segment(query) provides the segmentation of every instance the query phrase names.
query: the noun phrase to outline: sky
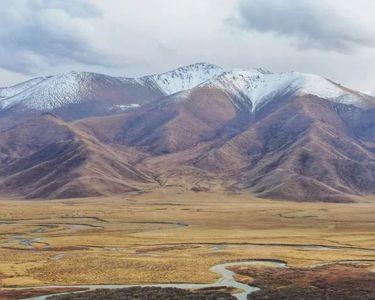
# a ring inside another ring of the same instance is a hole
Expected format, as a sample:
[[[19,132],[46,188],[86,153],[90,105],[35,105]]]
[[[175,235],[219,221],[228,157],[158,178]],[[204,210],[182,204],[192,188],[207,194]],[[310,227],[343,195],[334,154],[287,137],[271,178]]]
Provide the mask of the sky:
[[[3,0],[0,7],[0,86],[7,86],[34,77],[54,74],[73,70],[98,72],[119,76],[138,76],[166,71],[184,65],[200,62],[213,63],[224,67],[245,69],[262,67],[274,72],[295,71],[319,74],[351,88],[363,91],[375,91],[375,1],[369,0],[155,0]]]

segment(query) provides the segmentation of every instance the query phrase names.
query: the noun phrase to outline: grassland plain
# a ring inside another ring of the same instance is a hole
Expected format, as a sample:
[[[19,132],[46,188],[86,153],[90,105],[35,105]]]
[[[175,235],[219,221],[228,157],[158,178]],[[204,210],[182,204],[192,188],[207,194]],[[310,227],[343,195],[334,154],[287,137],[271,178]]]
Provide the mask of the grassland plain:
[[[347,204],[319,203],[303,203],[262,200],[245,194],[237,195],[185,191],[171,187],[140,195],[116,197],[44,201],[28,201],[13,199],[1,199],[0,204],[0,278],[2,287],[23,286],[93,284],[170,283],[201,283],[214,281],[217,277],[209,268],[217,263],[254,259],[274,259],[286,261],[289,266],[301,268],[326,263],[342,261],[365,261],[370,263],[370,269],[375,270],[375,201],[373,197],[361,198],[359,202]]]

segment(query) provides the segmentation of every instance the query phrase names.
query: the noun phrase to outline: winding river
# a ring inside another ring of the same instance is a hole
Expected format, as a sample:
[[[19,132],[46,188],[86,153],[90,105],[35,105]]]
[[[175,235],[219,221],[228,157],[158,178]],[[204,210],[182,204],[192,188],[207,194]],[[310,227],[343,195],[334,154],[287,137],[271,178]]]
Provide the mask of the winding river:
[[[43,288],[61,288],[63,287],[80,288],[88,290],[105,289],[115,289],[135,287],[154,287],[169,288],[192,289],[196,289],[220,287],[225,287],[238,289],[240,291],[233,295],[239,300],[246,300],[248,295],[260,289],[259,288],[238,282],[234,279],[235,273],[227,269],[230,267],[254,265],[267,263],[274,267],[287,268],[287,263],[268,260],[251,260],[249,261],[244,261],[220,264],[213,266],[210,270],[220,275],[220,279],[213,283],[205,284],[191,284],[187,283],[183,284],[150,284],[144,285],[140,284],[130,285],[88,285],[66,286],[46,286]],[[29,298],[26,299],[30,300],[44,300],[51,296],[51,294],[47,295]],[[69,294],[70,292],[62,294]]]

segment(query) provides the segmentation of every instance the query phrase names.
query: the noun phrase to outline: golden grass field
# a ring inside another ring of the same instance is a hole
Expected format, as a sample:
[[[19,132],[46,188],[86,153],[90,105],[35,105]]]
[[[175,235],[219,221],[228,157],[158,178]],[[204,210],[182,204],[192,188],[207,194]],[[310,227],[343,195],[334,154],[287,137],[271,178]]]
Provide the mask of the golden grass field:
[[[212,282],[217,276],[208,269],[216,263],[252,259],[273,259],[284,260],[292,266],[306,266],[328,262],[355,260],[375,261],[375,198],[369,197],[353,204],[303,203],[261,200],[248,195],[231,195],[220,193],[198,193],[181,191],[176,188],[168,188],[141,195],[68,200],[32,201],[9,199],[0,199],[0,278],[2,286],[21,286],[63,284],[108,284],[186,282]]]

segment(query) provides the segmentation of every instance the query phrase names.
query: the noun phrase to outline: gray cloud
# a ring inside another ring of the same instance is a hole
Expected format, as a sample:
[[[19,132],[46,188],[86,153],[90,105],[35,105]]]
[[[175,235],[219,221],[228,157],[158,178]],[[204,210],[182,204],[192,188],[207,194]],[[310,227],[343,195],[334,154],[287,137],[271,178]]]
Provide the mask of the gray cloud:
[[[73,17],[87,18],[98,17],[102,16],[102,13],[100,9],[94,5],[88,3],[81,0],[28,0],[28,4],[30,8],[34,10],[53,9],[62,10],[66,13]]]
[[[94,43],[95,29],[90,21],[101,16],[100,10],[93,5],[81,0],[17,0],[15,1],[2,3],[0,10],[0,67],[8,70],[25,74],[33,74],[57,64],[79,64],[101,66],[115,65],[113,59],[108,56],[103,55]]]
[[[340,9],[341,3],[334,1],[332,6],[324,0],[281,0],[240,0],[237,12],[237,21],[247,30],[262,32],[268,32],[292,38],[298,47],[303,48],[313,48],[329,50],[346,53],[354,50],[359,47],[366,46],[373,46],[375,43],[375,34],[359,23],[355,16],[351,17],[341,13]]]

